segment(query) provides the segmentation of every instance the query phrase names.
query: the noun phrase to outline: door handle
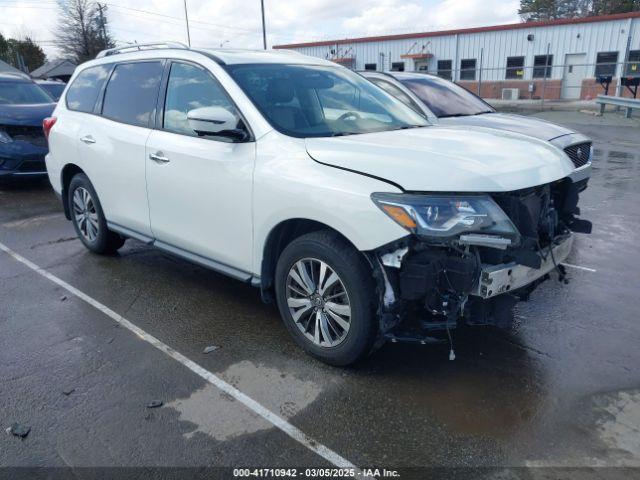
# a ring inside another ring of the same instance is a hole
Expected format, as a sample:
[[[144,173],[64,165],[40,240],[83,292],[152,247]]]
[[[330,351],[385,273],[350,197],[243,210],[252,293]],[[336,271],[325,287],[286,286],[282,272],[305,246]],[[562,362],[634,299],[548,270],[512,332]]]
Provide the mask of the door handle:
[[[79,139],[86,144],[92,144],[96,143],[96,141],[91,135],[87,135]]]
[[[166,163],[170,162],[169,158],[165,157],[161,151],[158,152],[149,154],[149,158],[157,163]]]

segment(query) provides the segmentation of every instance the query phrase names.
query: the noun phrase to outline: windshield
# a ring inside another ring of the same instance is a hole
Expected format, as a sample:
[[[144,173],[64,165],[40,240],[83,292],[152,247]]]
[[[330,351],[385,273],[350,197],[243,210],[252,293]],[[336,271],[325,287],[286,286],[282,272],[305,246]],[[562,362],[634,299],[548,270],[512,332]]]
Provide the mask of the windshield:
[[[47,104],[53,102],[52,98],[44,91],[40,87],[33,83],[23,82],[0,82],[0,104],[8,105],[19,104]]]
[[[288,135],[298,137],[324,137],[366,133],[425,126],[429,123],[420,115],[354,72],[338,67],[274,64],[241,64],[226,67],[229,73],[249,97],[274,128]]]
[[[415,76],[409,77],[403,77],[398,74],[397,79],[413,92],[437,117],[442,118],[447,117],[475,115],[483,113],[491,113],[496,111],[492,107],[474,94],[452,82],[437,77],[427,76],[420,78]]]
[[[53,99],[57,101],[61,96],[65,88],[65,84],[40,84],[39,86],[47,92]]]

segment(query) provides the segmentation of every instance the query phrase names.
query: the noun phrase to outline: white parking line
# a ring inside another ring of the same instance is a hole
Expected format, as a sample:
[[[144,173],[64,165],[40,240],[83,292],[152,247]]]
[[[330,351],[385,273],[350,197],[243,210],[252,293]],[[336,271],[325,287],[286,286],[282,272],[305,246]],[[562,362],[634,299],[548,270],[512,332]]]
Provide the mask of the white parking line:
[[[352,468],[358,470],[353,464],[338,454],[307,435],[302,431],[277,415],[214,374],[210,372],[164,343],[146,332],[98,301],[67,283],[46,270],[18,254],[0,242],[0,249],[18,261],[42,276],[63,288],[70,293],[94,307],[121,325],[137,335],[141,339],[169,356],[224,392],[231,396],[251,410],[278,428],[290,437],[329,462],[339,468]]]
[[[566,263],[562,263],[563,266],[575,269],[577,269],[594,273],[597,272],[597,271],[598,270],[587,267],[570,264]]]

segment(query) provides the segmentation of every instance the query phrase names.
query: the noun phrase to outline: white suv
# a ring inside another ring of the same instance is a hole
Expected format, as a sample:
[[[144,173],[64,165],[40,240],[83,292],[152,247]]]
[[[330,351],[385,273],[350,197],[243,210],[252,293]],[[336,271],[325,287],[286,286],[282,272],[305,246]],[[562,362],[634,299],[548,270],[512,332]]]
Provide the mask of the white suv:
[[[517,297],[524,297],[570,253],[573,231],[590,231],[590,223],[577,218],[578,187],[568,178],[574,167],[563,151],[547,143],[520,134],[475,127],[432,126],[422,116],[354,72],[330,62],[289,52],[213,51],[162,45],[137,47],[140,51],[111,50],[77,68],[52,117],[44,122],[51,150],[46,159],[50,180],[83,244],[94,253],[112,253],[130,237],[259,287],[266,302],[276,299],[285,324],[297,342],[312,355],[335,366],[352,363],[386,341],[406,340],[427,343],[444,337],[443,332],[462,324],[501,324]]]

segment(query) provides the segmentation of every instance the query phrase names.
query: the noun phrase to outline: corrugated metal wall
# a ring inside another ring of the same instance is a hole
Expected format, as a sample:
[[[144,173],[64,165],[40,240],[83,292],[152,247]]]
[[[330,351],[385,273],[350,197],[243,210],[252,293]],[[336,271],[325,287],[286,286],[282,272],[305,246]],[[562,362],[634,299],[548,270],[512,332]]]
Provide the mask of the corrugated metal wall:
[[[414,70],[413,59],[401,59],[402,54],[425,51],[433,55],[428,64],[429,72],[437,72],[437,60],[451,60],[455,69],[459,69],[461,59],[476,59],[478,69],[482,50],[483,81],[504,80],[507,56],[525,56],[525,79],[531,79],[534,55],[545,55],[549,43],[554,65],[564,65],[566,54],[586,54],[586,64],[595,65],[598,52],[619,52],[618,62],[623,62],[628,38],[631,31],[631,50],[640,50],[640,18],[560,25],[453,35],[385,41],[295,48],[302,53],[322,58],[345,57],[355,57],[354,69],[363,70],[365,63],[376,63],[378,70],[390,70],[392,62],[405,62],[405,70]],[[552,69],[552,78],[561,80],[564,70],[560,67]],[[587,76],[594,76],[594,66],[584,69]],[[534,37],[533,42],[526,39],[531,33]],[[334,55],[330,54],[332,49],[338,52]],[[456,71],[456,80],[459,75]]]

